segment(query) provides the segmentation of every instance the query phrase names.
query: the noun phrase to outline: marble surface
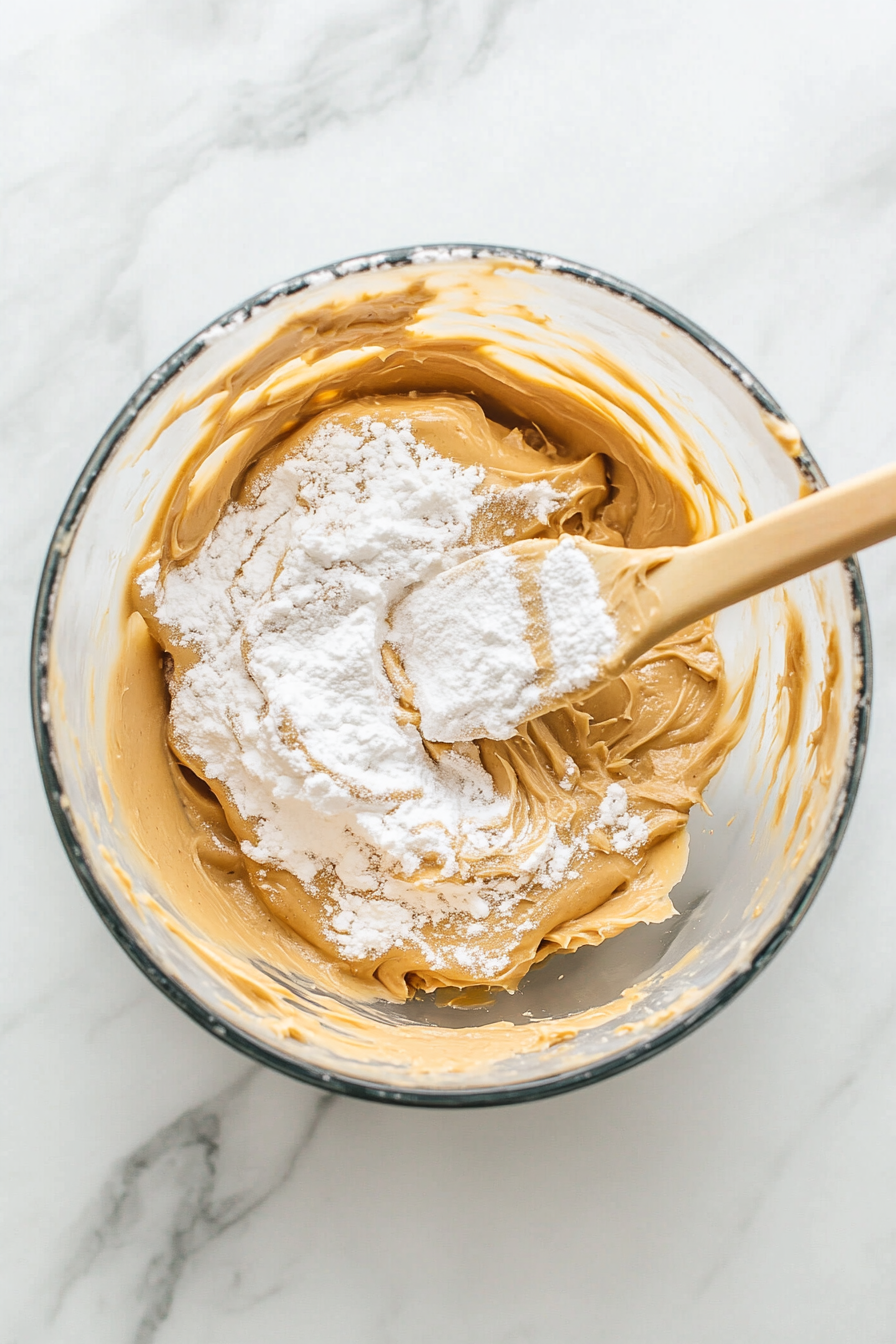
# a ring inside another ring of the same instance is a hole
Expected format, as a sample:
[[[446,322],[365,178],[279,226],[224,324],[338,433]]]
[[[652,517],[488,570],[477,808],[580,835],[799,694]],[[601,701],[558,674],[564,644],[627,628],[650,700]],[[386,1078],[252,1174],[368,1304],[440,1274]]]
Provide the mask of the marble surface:
[[[733,349],[775,393],[834,481],[887,460],[896,446],[896,10],[884,0],[629,1],[579,0],[35,0],[5,10],[2,60],[2,422],[3,920],[0,1037],[2,1166],[0,1338],[4,1344],[237,1344],[257,1338],[387,1344],[418,1332],[429,1341],[735,1341],[739,1344],[881,1344],[896,1337],[894,1226],[896,1047],[891,803],[896,793],[896,542],[865,557],[878,669],[870,751],[856,812],[831,876],[797,936],[737,1002],[683,1044],[625,1076],[561,1099],[509,1109],[443,1115],[332,1098],[259,1069],[200,1031],[144,980],[104,930],[69,870],[44,803],[27,720],[27,645],[37,578],[53,524],[83,459],[144,374],[208,319],[271,281],[357,251],[446,239],[514,243],[568,256],[618,273],[680,307]]]

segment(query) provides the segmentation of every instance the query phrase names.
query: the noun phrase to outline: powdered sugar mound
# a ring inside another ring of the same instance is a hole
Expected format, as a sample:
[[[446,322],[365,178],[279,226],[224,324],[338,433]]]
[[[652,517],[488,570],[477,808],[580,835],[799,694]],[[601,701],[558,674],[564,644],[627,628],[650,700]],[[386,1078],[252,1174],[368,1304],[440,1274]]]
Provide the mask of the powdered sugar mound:
[[[411,937],[414,931],[413,915],[404,904],[393,899],[370,899],[346,890],[332,919],[332,926],[344,956],[353,960],[387,952],[391,947]]]
[[[495,740],[510,738],[535,701],[536,662],[526,637],[527,617],[520,598],[514,557],[500,550],[488,553],[474,564],[445,574],[438,587],[438,600],[432,601],[434,588],[425,586],[409,594],[392,615],[392,639],[401,652],[404,666],[415,687],[416,706],[421,715],[421,732],[430,741],[451,742],[487,736]]]
[[[254,487],[250,502],[230,504],[194,559],[161,575],[156,564],[137,579],[143,596],[154,601],[156,618],[199,655],[172,690],[171,727],[181,750],[224,786],[241,815],[252,822],[254,838],[242,847],[255,862],[288,871],[315,892],[330,915],[332,937],[349,959],[380,956],[393,945],[415,941],[422,947],[426,926],[453,916],[476,922],[507,916],[531,885],[559,881],[570,858],[552,826],[524,838],[525,852],[539,855],[532,869],[489,884],[469,880],[472,866],[500,856],[502,872],[515,842],[510,801],[496,790],[475,749],[444,752],[435,761],[403,711],[382,663],[389,611],[411,588],[471,557],[471,524],[496,501],[480,467],[460,465],[416,440],[407,419],[388,424],[365,417],[350,426],[326,421]],[[528,483],[499,492],[508,518],[546,514],[561,499],[547,486]],[[501,587],[506,567],[498,550],[488,559],[493,582]],[[481,953],[470,944],[471,966]]]
[[[595,679],[600,664],[615,648],[618,636],[617,629],[600,594],[596,575],[587,557],[571,536],[565,534],[545,559],[539,571],[539,586],[548,626],[551,651],[555,672],[553,691],[561,695],[586,687]]]
[[[588,558],[570,535],[563,535],[538,566],[538,586],[553,667],[551,683],[543,688],[537,681],[539,669],[530,644],[530,618],[523,605],[518,573],[523,567],[511,550],[489,553],[412,591],[392,612],[392,636],[414,687],[423,735],[433,741],[471,741],[479,738],[508,739],[549,695],[562,695],[586,688],[597,679],[600,664],[615,648],[618,636]]]
[[[618,783],[613,783],[608,786],[606,794],[600,805],[597,816],[598,825],[608,833],[612,847],[618,853],[629,853],[643,845],[648,839],[648,827],[642,818],[630,812],[628,806],[628,797],[624,786]]]
[[[160,575],[160,566],[158,560],[155,563],[137,577],[137,585],[141,595],[145,598],[155,597]]]
[[[551,515],[564,501],[564,496],[560,494],[545,481],[522,483],[514,488],[513,495],[519,506],[520,512],[537,518],[540,523],[547,524]]]

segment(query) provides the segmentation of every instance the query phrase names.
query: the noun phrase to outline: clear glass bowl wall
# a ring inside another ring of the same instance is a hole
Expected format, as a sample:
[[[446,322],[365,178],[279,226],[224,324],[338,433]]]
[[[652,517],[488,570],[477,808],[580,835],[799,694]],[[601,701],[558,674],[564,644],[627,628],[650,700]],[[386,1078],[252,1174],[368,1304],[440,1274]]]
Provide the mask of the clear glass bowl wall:
[[[776,748],[783,651],[781,590],[721,614],[716,629],[729,672],[744,667],[758,649],[759,673],[746,732],[705,795],[711,814],[691,812],[688,872],[672,896],[679,916],[662,925],[637,927],[601,946],[550,959],[532,971],[514,997],[501,993],[491,1005],[460,1011],[427,998],[375,1010],[441,1033],[483,1024],[564,1018],[611,1001],[637,981],[646,991],[624,1016],[581,1034],[571,1055],[555,1049],[515,1054],[467,1076],[421,1076],[393,1065],[326,1056],[296,1040],[286,1041],[234,1009],[228,988],[182,942],[132,900],[132,891],[147,891],[165,908],[177,907],[171,892],[156,890],[136,848],[124,841],[103,797],[100,777],[106,752],[103,694],[118,644],[129,566],[190,435],[189,415],[147,449],[156,427],[171,406],[308,299],[306,280],[300,277],[251,300],[189,343],[148,379],[103,438],[73,493],[50,549],[38,606],[34,652],[35,721],[44,779],[62,839],[82,884],[115,936],[148,975],[198,1021],[249,1054],[301,1079],[360,1095],[427,1105],[491,1104],[544,1095],[605,1077],[669,1045],[731,998],[779,946],[814,896],[836,850],[856,789],[867,727],[869,684],[868,626],[858,570],[852,561],[786,585],[806,628],[804,722],[785,761],[793,779],[782,820],[772,823],[783,773]],[[758,516],[791,501],[822,479],[806,451],[794,460],[768,428],[762,412],[781,413],[771,397],[735,360],[696,327],[652,298],[599,273],[530,253],[506,251],[507,265],[522,263],[521,284],[531,284],[553,321],[579,327],[690,408],[707,427],[704,448],[717,477],[736,490],[733,467],[751,511]],[[833,775],[822,801],[794,827],[799,803],[816,770],[809,734],[819,718],[827,639],[833,631],[845,669],[836,692],[840,724]],[[331,287],[357,283],[371,259],[354,259],[314,285],[315,302],[324,302]],[[420,256],[408,250],[372,259],[395,267],[413,265]],[[312,986],[291,986],[307,1003],[315,1001]]]

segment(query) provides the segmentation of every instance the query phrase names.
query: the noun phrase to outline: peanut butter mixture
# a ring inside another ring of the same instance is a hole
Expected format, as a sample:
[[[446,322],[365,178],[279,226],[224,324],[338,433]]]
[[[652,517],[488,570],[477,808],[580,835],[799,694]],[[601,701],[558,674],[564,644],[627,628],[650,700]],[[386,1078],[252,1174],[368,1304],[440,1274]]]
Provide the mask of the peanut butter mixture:
[[[223,766],[214,731],[237,738],[243,761],[251,755],[233,715],[205,731],[188,707],[206,658],[203,634],[172,620],[170,594],[200,573],[228,528],[254,518],[285,471],[295,483],[286,523],[314,512],[310,467],[338,431],[364,445],[386,431],[425,448],[432,470],[471,471],[470,519],[458,529],[457,556],[531,537],[575,535],[620,548],[686,544],[712,533],[729,512],[670,405],[595,344],[552,331],[544,318],[509,302],[499,267],[479,265],[443,281],[403,274],[385,295],[306,309],[168,417],[198,416],[193,445],[176,471],[137,561],[121,657],[107,708],[114,790],[133,834],[190,922],[233,953],[299,969],[319,983],[396,1000],[446,986],[514,989],[534,963],[674,914],[670,893],[687,865],[687,816],[741,732],[746,702],[742,693],[735,712],[709,621],[701,623],[656,648],[590,699],[529,721],[507,740],[454,744],[425,741],[401,665],[380,626],[372,682],[391,717],[383,731],[428,782],[415,814],[406,795],[377,776],[376,752],[358,767],[357,739],[339,752],[322,737],[321,716],[277,711],[261,690],[258,710],[282,769],[275,797],[260,801]],[[426,834],[425,799],[441,799],[460,777],[477,830],[462,817],[444,841],[397,847],[391,827],[408,814]],[[244,674],[259,685],[252,621],[237,628]],[[276,525],[258,522],[250,557],[262,556]],[[410,912],[400,929],[383,914],[391,900]],[[263,593],[269,605],[286,562],[280,558]],[[355,682],[333,692],[351,698]]]

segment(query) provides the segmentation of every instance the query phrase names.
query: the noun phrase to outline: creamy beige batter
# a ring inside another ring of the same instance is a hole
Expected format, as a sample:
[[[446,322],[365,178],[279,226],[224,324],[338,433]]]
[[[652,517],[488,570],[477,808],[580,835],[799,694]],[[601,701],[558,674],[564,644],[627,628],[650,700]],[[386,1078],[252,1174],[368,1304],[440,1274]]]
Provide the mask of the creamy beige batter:
[[[493,515],[494,541],[571,533],[614,546],[682,545],[710,534],[730,511],[668,404],[598,347],[571,349],[538,342],[545,318],[519,309],[456,320],[457,294],[434,293],[422,278],[377,301],[327,305],[296,320],[202,391],[205,420],[174,478],[135,572],[158,560],[163,571],[194,556],[230,501],[245,499],[259,476],[300,447],[318,418],[408,416],[418,437],[454,461],[484,465],[492,484],[536,479],[562,486],[568,500],[545,525]],[[508,741],[472,744],[478,758],[516,811],[520,835],[533,816],[548,819],[567,838],[584,836],[610,783],[622,781],[648,827],[649,841],[633,856],[615,853],[601,830],[592,831],[587,856],[574,878],[529,893],[515,917],[478,935],[508,956],[507,968],[484,983],[512,990],[531,966],[560,949],[568,952],[675,913],[669,893],[686,866],[686,818],[743,728],[750,678],[729,692],[710,623],[702,623],[661,645],[588,701],[537,718]],[[467,937],[461,923],[446,921],[431,931],[438,964],[421,959],[419,948],[398,946],[373,959],[345,962],[328,931],[319,896],[289,873],[259,868],[239,847],[253,836],[252,818],[241,817],[225,789],[168,729],[166,676],[176,682],[195,655],[160,624],[136,585],[108,711],[114,790],[136,840],[193,926],[210,934],[242,995],[249,980],[235,970],[241,956],[299,971],[330,989],[354,989],[399,1001],[416,991],[481,985],[455,955]],[[414,713],[387,650],[384,656],[398,690],[397,712]],[[185,401],[168,420],[194,409]]]

